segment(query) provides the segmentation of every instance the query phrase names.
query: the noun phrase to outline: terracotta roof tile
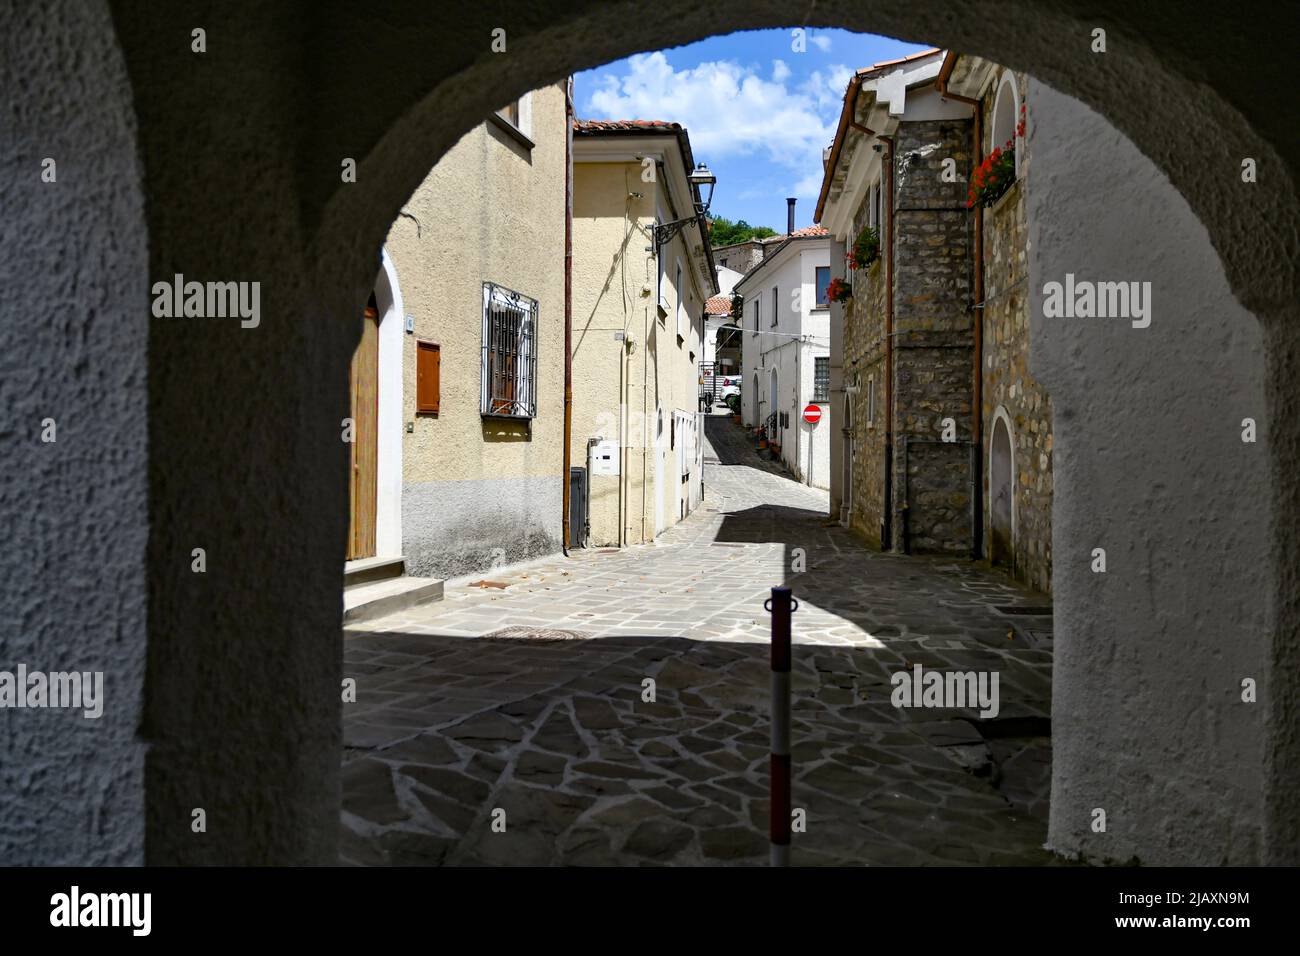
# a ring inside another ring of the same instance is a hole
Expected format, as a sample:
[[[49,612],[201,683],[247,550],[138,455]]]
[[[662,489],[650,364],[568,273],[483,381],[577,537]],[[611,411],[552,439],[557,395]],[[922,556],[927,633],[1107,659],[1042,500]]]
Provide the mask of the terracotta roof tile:
[[[930,56],[937,53],[941,52],[941,48],[934,47],[901,58],[885,61],[878,62],[867,68],[860,69],[856,71],[858,76],[864,76],[878,70],[891,66]]]
[[[682,129],[679,123],[657,120],[588,120],[574,119],[574,126],[575,130],[587,132],[648,130],[667,130],[678,131]]]
[[[706,302],[706,306],[705,310],[707,315],[718,315],[723,316],[730,315],[732,308],[731,299],[727,296],[715,296],[709,298]]]
[[[790,238],[798,238],[828,235],[829,233],[827,229],[817,224],[797,230],[790,234]]]

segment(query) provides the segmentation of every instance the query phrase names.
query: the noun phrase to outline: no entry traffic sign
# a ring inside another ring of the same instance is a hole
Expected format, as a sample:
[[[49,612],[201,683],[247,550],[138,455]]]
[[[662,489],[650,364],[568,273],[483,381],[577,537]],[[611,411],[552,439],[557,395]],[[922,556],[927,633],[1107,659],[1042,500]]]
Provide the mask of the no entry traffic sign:
[[[819,406],[815,404],[808,404],[803,411],[803,418],[807,423],[815,425],[819,422],[822,416],[822,412]]]

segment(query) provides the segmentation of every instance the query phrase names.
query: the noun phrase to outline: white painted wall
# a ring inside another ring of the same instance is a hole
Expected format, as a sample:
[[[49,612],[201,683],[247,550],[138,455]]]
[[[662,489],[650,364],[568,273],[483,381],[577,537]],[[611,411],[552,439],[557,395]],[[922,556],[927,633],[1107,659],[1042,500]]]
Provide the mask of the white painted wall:
[[[744,399],[743,405],[746,424],[759,424],[775,411],[789,415],[788,426],[768,436],[780,441],[782,458],[800,479],[819,487],[830,487],[830,439],[833,415],[830,404],[823,405],[823,417],[815,428],[802,422],[802,409],[813,400],[815,358],[830,354],[830,332],[829,309],[816,309],[816,268],[830,266],[830,237],[819,240],[800,240],[783,248],[768,265],[742,283],[739,290],[746,300],[746,321],[743,335]],[[770,384],[772,369],[777,370],[778,390],[776,407],[772,406]],[[761,301],[758,335],[754,335],[754,301]],[[774,288],[779,306],[774,326],[772,305]],[[755,371],[762,387],[752,388]]]
[[[718,295],[727,295],[731,293],[735,286],[743,277],[745,273],[719,265],[716,269],[719,290]]]
[[[378,368],[378,439],[376,553],[377,557],[396,557],[402,555],[401,514],[402,488],[402,423],[404,307],[396,268],[386,249],[382,253],[381,268],[374,287],[377,308],[380,318]]]

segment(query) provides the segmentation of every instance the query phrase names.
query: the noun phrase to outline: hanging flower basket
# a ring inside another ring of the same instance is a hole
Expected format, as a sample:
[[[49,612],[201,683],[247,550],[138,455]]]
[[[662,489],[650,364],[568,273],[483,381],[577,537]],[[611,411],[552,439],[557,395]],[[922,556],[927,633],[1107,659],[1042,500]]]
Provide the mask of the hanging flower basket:
[[[879,256],[879,235],[877,229],[872,226],[867,226],[862,229],[846,257],[850,268],[855,271],[865,269],[873,263]]]
[[[833,278],[829,284],[828,289],[828,296],[831,301],[836,302],[845,302],[852,298],[852,287],[842,279],[838,278]]]

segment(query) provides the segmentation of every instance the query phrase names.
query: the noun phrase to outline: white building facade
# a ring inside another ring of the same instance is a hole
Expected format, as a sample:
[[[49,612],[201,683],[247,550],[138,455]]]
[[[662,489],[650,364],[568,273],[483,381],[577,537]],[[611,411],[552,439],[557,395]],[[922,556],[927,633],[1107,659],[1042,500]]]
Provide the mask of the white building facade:
[[[829,489],[832,410],[829,402],[830,324],[829,296],[831,236],[817,226],[797,231],[734,286],[734,292],[743,297],[742,364],[742,414],[745,425],[764,427],[767,440],[779,447],[779,457],[802,483]],[[821,417],[814,425],[805,421],[804,410],[816,405]]]

